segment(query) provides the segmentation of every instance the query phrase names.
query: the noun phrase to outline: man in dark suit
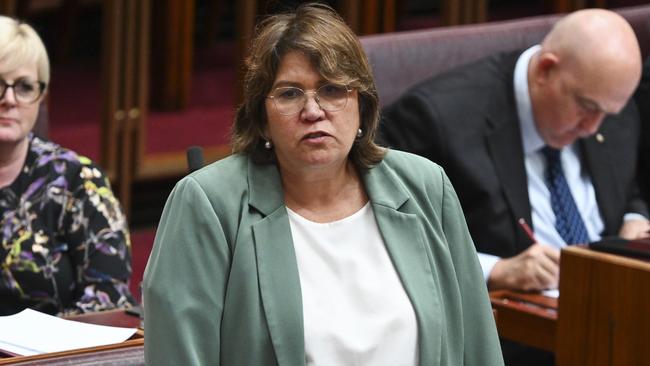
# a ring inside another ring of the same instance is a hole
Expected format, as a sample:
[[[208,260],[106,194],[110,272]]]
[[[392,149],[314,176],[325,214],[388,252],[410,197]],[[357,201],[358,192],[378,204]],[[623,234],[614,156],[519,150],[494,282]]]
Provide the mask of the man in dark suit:
[[[490,290],[502,288],[532,290],[557,288],[559,276],[559,249],[565,245],[597,240],[604,235],[619,235],[630,239],[648,236],[647,208],[635,186],[637,143],[639,128],[638,111],[633,101],[628,102],[640,79],[641,60],[638,42],[629,24],[617,14],[604,10],[591,9],[572,13],[558,22],[541,44],[524,51],[495,55],[428,80],[415,87],[385,110],[380,132],[384,143],[391,147],[420,154],[440,164],[447,172],[458,194],[483,267],[485,277]],[[517,222],[522,218],[534,228],[534,238],[527,234]],[[507,364],[515,364],[516,356],[504,349]],[[565,234],[579,228],[580,236]],[[574,202],[572,207],[563,209],[566,202]]]

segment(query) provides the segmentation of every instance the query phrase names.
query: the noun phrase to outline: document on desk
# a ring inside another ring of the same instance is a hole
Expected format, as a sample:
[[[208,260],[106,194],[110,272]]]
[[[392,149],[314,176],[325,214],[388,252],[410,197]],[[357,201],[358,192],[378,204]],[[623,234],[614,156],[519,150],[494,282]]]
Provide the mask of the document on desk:
[[[546,290],[542,291],[542,295],[549,297],[556,298],[560,297],[559,296],[559,290],[557,289],[553,289],[555,290]]]
[[[21,312],[10,316],[0,316],[0,349],[16,354],[24,356],[98,346],[123,342],[128,339],[136,332],[136,328],[125,328],[97,325],[68,320],[53,316],[29,309],[25,309]]]

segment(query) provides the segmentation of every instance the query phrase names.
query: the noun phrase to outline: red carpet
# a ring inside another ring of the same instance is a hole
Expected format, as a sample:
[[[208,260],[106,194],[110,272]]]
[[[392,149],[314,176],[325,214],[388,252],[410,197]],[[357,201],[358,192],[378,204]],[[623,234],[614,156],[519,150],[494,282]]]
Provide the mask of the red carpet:
[[[222,42],[213,47],[196,51],[196,59],[191,82],[191,92],[188,109],[177,112],[163,112],[150,110],[146,123],[146,153],[152,154],[176,151],[184,152],[187,147],[194,145],[208,146],[226,143],[228,134],[234,113],[236,75],[232,59],[232,43]],[[100,155],[101,95],[100,65],[82,64],[63,67],[53,66],[49,97],[50,138],[60,144],[97,161]]]

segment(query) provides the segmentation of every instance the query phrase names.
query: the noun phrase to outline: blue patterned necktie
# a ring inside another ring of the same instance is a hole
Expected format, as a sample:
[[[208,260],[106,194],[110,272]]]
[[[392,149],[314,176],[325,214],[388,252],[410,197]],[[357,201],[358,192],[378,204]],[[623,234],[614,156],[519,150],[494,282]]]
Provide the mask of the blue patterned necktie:
[[[567,244],[572,244],[587,243],[589,239],[587,231],[572,195],[562,168],[559,150],[547,146],[541,149],[547,163],[545,173],[545,180],[550,192],[551,201],[551,205],[556,217],[555,228]]]

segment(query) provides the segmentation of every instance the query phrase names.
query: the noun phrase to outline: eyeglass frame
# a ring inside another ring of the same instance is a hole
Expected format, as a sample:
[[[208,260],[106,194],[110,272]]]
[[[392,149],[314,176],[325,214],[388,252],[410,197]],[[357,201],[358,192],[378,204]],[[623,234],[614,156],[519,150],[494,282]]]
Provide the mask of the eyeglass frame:
[[[350,85],[344,85],[331,83],[327,83],[322,85],[316,89],[311,89],[305,90],[299,87],[291,86],[282,86],[274,88],[271,93],[275,93],[278,89],[297,89],[301,91],[306,98],[309,94],[312,94],[316,103],[318,104],[319,108],[325,111],[330,112],[334,112],[342,110],[347,106],[347,103],[350,93],[354,90],[348,86]],[[327,86],[334,86],[341,87],[345,88],[346,94],[345,102],[340,108],[336,109],[325,109],[321,104],[319,99],[318,90]],[[307,102],[307,98],[302,107],[295,112],[289,113],[280,113],[277,103],[275,99],[275,95],[270,94],[266,97],[272,100],[275,108],[278,113],[285,116],[291,116],[299,113],[305,106]]]
[[[14,93],[14,97],[17,103],[24,105],[28,104],[32,104],[39,100],[39,99],[43,94],[48,84],[40,80],[36,81],[39,88],[38,94],[33,100],[25,102],[26,101],[19,100],[18,94],[16,92],[15,87],[17,83],[15,80],[10,85],[5,79],[0,79],[0,85],[4,84],[4,90],[0,94],[0,102],[5,98],[7,90],[12,87]],[[21,78],[18,78],[18,82],[25,81]]]

